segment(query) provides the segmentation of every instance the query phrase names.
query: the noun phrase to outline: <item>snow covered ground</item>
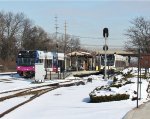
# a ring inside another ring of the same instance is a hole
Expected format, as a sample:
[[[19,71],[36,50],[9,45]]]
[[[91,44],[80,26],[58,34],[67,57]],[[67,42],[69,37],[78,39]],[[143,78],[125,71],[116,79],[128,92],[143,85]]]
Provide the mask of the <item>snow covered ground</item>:
[[[99,103],[89,103],[90,98],[89,97],[89,93],[97,87],[100,86],[106,85],[111,81],[105,81],[103,80],[101,75],[97,76],[91,76],[94,80],[90,83],[86,83],[86,85],[75,86],[67,87],[62,87],[47,93],[22,106],[18,108],[10,113],[1,118],[4,119],[93,119],[122,119],[125,114],[130,110],[136,107],[136,101],[131,101],[131,99],[126,100],[109,102]],[[25,81],[27,80],[22,79],[18,80],[13,80],[11,81],[12,78],[13,77],[5,76],[0,76],[0,79],[6,79],[10,80],[12,83],[8,83],[0,82],[1,87],[0,88],[0,92],[2,92],[8,90],[23,88],[35,85],[45,85],[43,84],[31,84],[31,80]],[[136,85],[137,78],[134,77],[129,80],[136,82],[135,83],[129,84],[124,87],[123,87],[118,90],[114,88],[113,87],[113,91],[120,92],[126,92],[126,90],[135,90],[137,83]],[[146,90],[148,83],[146,80],[142,80],[142,100],[139,101],[140,104],[144,102],[146,98],[147,94],[145,90]],[[10,105],[10,102],[4,104],[5,100],[4,102],[0,102],[0,111],[5,109],[6,108]],[[19,102],[23,100],[24,99],[16,98],[11,102]],[[137,71],[133,71],[134,74]],[[73,80],[73,77],[69,78]],[[50,83],[57,82],[55,81],[54,81]],[[87,79],[88,77],[84,78]]]

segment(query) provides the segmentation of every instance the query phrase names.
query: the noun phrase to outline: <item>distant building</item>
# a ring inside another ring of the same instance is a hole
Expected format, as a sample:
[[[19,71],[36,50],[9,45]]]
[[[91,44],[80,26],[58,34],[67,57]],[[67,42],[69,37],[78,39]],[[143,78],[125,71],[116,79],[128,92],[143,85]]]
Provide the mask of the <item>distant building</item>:
[[[140,63],[141,68],[150,68],[150,54],[141,54]]]

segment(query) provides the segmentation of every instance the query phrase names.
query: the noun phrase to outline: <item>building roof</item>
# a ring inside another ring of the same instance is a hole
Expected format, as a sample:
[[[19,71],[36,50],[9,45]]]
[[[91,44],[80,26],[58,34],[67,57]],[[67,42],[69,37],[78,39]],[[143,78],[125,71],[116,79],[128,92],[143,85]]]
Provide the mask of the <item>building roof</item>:
[[[79,51],[73,51],[75,52],[68,53],[67,56],[91,56],[91,53]]]
[[[135,53],[123,50],[115,49],[109,49],[108,51],[107,49],[107,54],[114,54],[127,55],[134,55]],[[97,51],[97,54],[105,54],[105,51],[104,50],[101,50]]]

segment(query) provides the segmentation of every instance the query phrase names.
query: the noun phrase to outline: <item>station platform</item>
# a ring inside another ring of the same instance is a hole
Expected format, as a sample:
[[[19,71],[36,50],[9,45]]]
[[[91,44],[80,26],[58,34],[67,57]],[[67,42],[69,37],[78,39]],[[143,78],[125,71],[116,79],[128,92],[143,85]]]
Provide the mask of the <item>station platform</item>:
[[[135,108],[127,113],[124,117],[123,119],[150,119],[150,101],[146,102],[146,103],[139,106],[139,108]]]

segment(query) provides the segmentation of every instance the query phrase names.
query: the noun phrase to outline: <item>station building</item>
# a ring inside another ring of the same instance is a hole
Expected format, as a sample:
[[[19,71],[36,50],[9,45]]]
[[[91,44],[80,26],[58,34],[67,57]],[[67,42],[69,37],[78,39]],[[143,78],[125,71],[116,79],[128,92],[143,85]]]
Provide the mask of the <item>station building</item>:
[[[94,52],[89,52],[77,51],[71,52],[67,54],[66,53],[66,58],[65,65],[67,70],[77,70],[75,71],[82,70],[100,70],[101,65],[100,60],[101,55],[104,55],[105,54],[104,50],[98,50]],[[135,53],[126,51],[124,50],[115,49],[111,49],[107,51],[107,54],[116,54],[130,57],[135,56]]]

